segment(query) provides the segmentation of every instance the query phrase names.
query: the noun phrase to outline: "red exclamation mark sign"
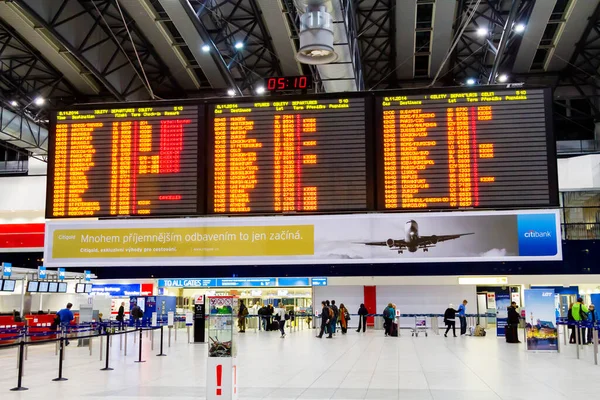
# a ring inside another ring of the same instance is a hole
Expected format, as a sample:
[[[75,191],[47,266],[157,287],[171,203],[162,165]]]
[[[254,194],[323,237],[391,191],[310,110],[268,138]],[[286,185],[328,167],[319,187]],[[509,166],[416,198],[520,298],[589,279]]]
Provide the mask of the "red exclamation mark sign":
[[[217,365],[216,368],[216,373],[217,383],[216,394],[217,396],[221,396],[222,394],[222,388],[221,390],[222,382],[222,365]]]

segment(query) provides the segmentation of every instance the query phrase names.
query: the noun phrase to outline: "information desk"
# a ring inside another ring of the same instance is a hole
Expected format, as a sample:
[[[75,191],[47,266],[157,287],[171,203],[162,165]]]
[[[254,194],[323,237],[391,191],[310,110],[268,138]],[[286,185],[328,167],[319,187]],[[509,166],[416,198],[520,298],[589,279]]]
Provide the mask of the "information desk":
[[[547,132],[550,115],[546,108],[548,92],[541,89],[514,89],[482,92],[431,93],[401,96],[385,96],[377,98],[381,120],[377,157],[379,167],[378,182],[378,209],[403,209],[535,207],[547,206],[555,202],[555,191],[549,185],[549,159],[555,169],[554,146],[549,146]]]
[[[59,112],[56,117],[51,153],[54,160],[48,194],[50,209],[48,217],[93,217],[139,215],[192,214],[197,213],[198,181],[198,106],[194,105],[179,106],[115,108]]]
[[[213,126],[212,139],[208,149],[213,149],[213,158],[209,170],[209,213],[296,212],[309,212],[355,210],[364,210],[367,206],[365,100],[360,98],[317,99],[249,103],[231,103],[210,105],[210,114]]]

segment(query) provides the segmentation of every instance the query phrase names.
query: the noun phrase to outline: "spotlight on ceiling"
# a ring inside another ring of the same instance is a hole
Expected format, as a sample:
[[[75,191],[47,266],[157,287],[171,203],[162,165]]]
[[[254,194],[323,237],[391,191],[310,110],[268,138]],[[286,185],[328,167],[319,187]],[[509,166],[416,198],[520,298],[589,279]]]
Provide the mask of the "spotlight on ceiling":
[[[478,36],[483,37],[488,35],[488,29],[484,27],[479,27],[476,32]]]
[[[33,102],[36,106],[40,106],[44,105],[46,100],[43,97],[39,96],[35,98]]]
[[[236,42],[234,46],[236,50],[237,48],[238,50],[243,48],[244,47],[244,43],[242,42]]]
[[[335,51],[333,44],[334,40],[333,21],[332,15],[327,11],[326,0],[300,0],[304,12],[300,17],[300,29],[299,38],[300,44],[296,59],[300,62],[306,64],[315,65],[326,64],[334,62],[338,59],[338,55]]]
[[[10,104],[12,107],[16,107],[18,106],[18,102],[16,100],[12,100],[11,102],[10,100]]]
[[[474,78],[469,78],[466,80],[466,84],[471,86],[474,85],[475,85],[476,81]]]
[[[524,32],[525,28],[525,25],[521,23],[514,25],[514,30],[516,33],[520,33]]]
[[[231,89],[230,88],[227,92],[228,95],[231,96],[235,96],[236,93],[235,90]]]
[[[265,88],[262,86],[261,86],[256,89],[256,94],[259,94],[260,95],[265,93]]]
[[[206,44],[201,47],[202,51],[206,53],[210,51],[210,46]]]
[[[498,76],[497,81],[501,83],[507,82],[508,80],[508,76],[506,74],[502,74]]]

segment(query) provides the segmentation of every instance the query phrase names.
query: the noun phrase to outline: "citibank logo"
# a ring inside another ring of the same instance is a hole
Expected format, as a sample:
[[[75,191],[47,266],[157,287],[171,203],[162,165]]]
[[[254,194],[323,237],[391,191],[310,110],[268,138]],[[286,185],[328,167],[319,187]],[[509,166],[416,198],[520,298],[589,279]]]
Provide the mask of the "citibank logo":
[[[530,230],[524,233],[524,238],[551,238],[553,234],[549,231],[542,231]]]

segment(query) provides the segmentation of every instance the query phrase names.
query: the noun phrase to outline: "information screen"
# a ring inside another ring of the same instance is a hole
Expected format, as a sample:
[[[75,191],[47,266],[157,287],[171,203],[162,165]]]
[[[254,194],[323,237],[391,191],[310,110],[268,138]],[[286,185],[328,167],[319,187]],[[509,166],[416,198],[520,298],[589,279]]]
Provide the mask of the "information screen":
[[[55,121],[52,147],[53,161],[48,199],[48,217],[109,217],[107,216],[194,214],[198,212],[198,105],[179,106],[110,108],[58,112]]]
[[[209,146],[213,153],[212,165],[209,165],[209,190],[208,213],[238,213],[309,212],[363,210],[367,208],[365,100],[360,98],[335,98],[335,99],[275,101],[271,102],[215,104],[210,106],[213,127],[212,140]]]
[[[531,90],[515,89],[483,92],[433,93],[401,96],[377,97],[380,122],[377,147],[378,169],[378,209],[406,209],[534,207],[554,205],[557,201],[556,188],[552,188],[549,160],[549,146],[547,130],[548,113],[545,108],[548,92],[541,89]]]

